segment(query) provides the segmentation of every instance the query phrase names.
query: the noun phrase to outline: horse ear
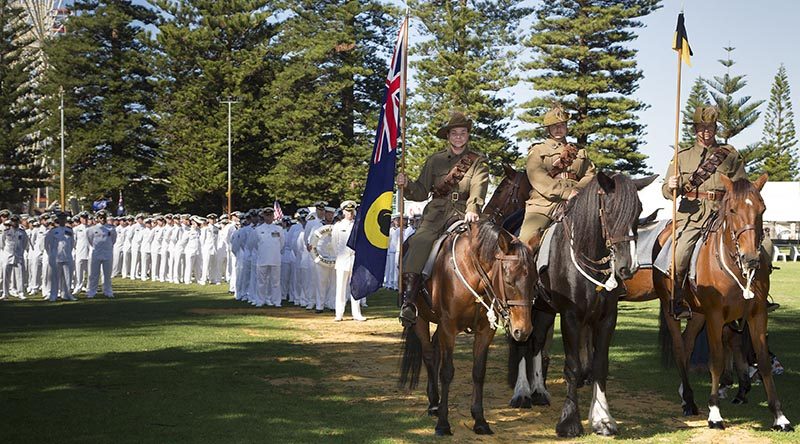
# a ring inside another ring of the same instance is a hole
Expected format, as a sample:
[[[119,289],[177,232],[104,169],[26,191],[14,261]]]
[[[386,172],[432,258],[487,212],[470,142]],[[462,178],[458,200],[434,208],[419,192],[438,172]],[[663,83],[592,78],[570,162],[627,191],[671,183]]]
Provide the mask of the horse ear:
[[[599,171],[596,176],[596,177],[601,188],[604,192],[609,193],[613,192],[615,187],[614,180],[610,176],[606,175],[603,171]]]
[[[510,235],[504,230],[500,230],[498,237],[498,246],[504,254],[509,254],[511,250],[511,244],[513,240]]]
[[[502,165],[504,172],[506,177],[511,178],[515,176],[516,172],[512,166],[505,162],[503,162]]]
[[[637,190],[640,191],[652,183],[658,176],[659,175],[656,174],[648,176],[642,178],[634,179],[632,180]]]
[[[733,190],[733,184],[732,180],[726,175],[722,174],[721,173],[720,178],[725,188],[729,193]]]
[[[768,174],[764,172],[753,184],[759,191],[760,192],[767,181],[768,179]]]

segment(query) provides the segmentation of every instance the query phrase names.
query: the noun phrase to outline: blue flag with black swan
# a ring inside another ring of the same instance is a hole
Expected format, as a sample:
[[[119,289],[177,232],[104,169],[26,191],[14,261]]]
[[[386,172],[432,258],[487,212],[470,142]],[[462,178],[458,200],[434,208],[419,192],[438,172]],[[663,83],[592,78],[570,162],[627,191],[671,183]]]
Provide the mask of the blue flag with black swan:
[[[406,18],[401,26],[386,82],[384,105],[381,111],[366,184],[362,199],[347,246],[355,251],[354,263],[351,281],[352,296],[356,299],[361,299],[378,290],[383,282],[389,240],[397,149],[400,130],[401,101],[404,99],[407,31],[408,19]]]

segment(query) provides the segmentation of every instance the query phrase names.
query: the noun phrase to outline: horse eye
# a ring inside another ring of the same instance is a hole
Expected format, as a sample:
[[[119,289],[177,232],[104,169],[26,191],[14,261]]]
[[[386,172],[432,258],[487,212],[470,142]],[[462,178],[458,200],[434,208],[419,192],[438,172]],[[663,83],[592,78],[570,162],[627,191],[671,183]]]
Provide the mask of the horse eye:
[[[733,215],[734,214],[736,213],[735,209],[731,208],[730,211]]]

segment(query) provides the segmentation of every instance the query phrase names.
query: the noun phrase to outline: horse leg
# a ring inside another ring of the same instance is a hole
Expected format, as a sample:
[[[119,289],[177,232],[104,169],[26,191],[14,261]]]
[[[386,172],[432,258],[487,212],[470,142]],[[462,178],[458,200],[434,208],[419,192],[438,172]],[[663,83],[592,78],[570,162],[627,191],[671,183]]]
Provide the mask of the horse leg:
[[[508,405],[514,408],[523,408],[527,409],[532,407],[530,382],[529,384],[530,373],[529,369],[532,361],[534,336],[533,334],[523,343],[518,343],[509,337],[509,383],[513,384],[514,393]]]
[[[753,347],[757,357],[758,367],[767,396],[768,406],[775,419],[773,424],[772,429],[777,431],[788,432],[795,430],[790,422],[783,414],[771,370],[771,364],[768,350],[766,334],[767,332],[767,315],[765,310],[761,309],[748,320],[748,327],[750,334]]]
[[[743,404],[747,403],[747,395],[751,389],[751,384],[749,376],[749,367],[744,352],[743,342],[745,334],[736,332],[730,328],[724,329],[724,337],[727,337],[728,348],[731,350],[734,364],[734,370],[737,376],[738,383],[739,387],[736,395],[732,400],[732,404]]]
[[[438,412],[439,398],[437,369],[434,342],[438,339],[435,333],[432,340],[422,340],[422,353],[423,359],[427,372],[427,388],[426,392],[429,400],[429,406],[427,410],[429,416],[436,416]],[[430,323],[423,320],[414,323],[419,335],[423,338],[431,338],[430,333]]]
[[[576,318],[577,314],[573,311],[567,311],[561,314],[561,329],[564,346],[565,360],[565,375],[567,386],[567,393],[560,419],[556,426],[556,432],[559,437],[576,437],[583,434],[583,428],[580,419],[578,408],[578,399],[577,388],[578,380],[581,375],[580,360],[580,324]]]
[[[616,307],[608,307],[606,315],[596,323],[593,333],[595,348],[593,352],[592,373],[593,378],[592,399],[589,409],[588,421],[596,434],[607,436],[618,434],[616,421],[611,415],[606,396],[606,386],[608,374],[610,342],[616,326],[617,314]]]
[[[724,429],[724,421],[720,414],[719,405],[719,386],[721,377],[725,366],[724,347],[722,342],[723,336],[722,332],[723,322],[721,313],[714,313],[706,316],[706,330],[708,339],[710,355],[709,358],[709,368],[711,372],[711,389],[708,404],[709,410],[708,423],[708,427],[712,429]]]
[[[581,373],[578,379],[578,388],[581,388],[585,386],[591,386],[593,381],[592,371],[593,365],[593,357],[592,348],[593,350],[592,330],[589,325],[586,325],[581,328],[580,337],[580,354],[579,352]]]
[[[661,302],[661,308],[663,316],[663,321],[669,332],[672,344],[672,350],[681,381],[678,391],[681,401],[684,416],[698,415],[698,409],[693,396],[693,391],[689,382],[688,373],[688,364],[689,358],[684,349],[684,343],[681,331],[681,323],[673,318],[670,305],[670,301],[666,298],[662,297]],[[689,326],[694,318],[689,321]]]
[[[452,323],[445,319],[442,319],[437,330],[438,339],[437,344],[439,366],[439,376],[441,384],[441,398],[439,403],[438,416],[438,420],[435,429],[436,436],[453,435],[448,419],[449,401],[449,390],[454,374],[453,352],[455,345],[455,337],[457,333]]]
[[[489,346],[494,336],[495,331],[486,324],[476,332],[473,347],[473,367],[472,372],[473,386],[471,414],[475,422],[472,430],[478,435],[494,434],[485,419],[483,405],[483,390]]]
[[[549,364],[549,356],[548,352],[552,339],[554,327],[555,314],[543,312],[537,312],[534,321],[534,325],[537,330],[535,334],[535,342],[533,348],[533,361],[531,371],[530,384],[531,398],[533,405],[549,406],[551,398],[546,386],[547,365]]]

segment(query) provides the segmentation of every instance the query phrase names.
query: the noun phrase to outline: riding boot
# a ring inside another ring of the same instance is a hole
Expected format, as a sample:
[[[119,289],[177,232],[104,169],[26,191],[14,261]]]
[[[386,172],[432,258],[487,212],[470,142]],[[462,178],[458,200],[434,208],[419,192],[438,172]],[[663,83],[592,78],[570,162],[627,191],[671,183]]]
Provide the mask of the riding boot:
[[[693,318],[691,309],[685,301],[684,298],[683,289],[681,283],[684,280],[676,278],[676,279],[673,283],[672,315],[676,320],[689,319]]]
[[[418,313],[417,306],[415,305],[417,295],[421,287],[422,281],[421,275],[418,273],[403,273],[402,277],[403,285],[403,301],[400,312],[399,318],[404,327],[407,327],[415,324],[417,319]]]

